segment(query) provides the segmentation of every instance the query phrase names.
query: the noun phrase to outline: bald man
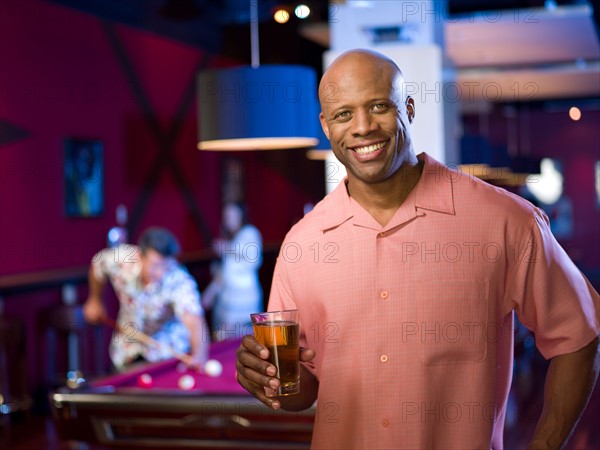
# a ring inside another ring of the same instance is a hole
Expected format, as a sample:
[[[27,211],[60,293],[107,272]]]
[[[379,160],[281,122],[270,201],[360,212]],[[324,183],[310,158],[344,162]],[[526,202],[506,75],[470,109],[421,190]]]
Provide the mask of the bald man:
[[[560,448],[567,441],[594,387],[598,373],[599,296],[551,235],[548,220],[543,212],[521,198],[440,164],[425,153],[415,155],[409,127],[415,118],[415,102],[404,94],[404,78],[395,63],[383,55],[358,49],[341,55],[327,70],[319,86],[322,126],[335,154],[347,169],[347,179],[288,232],[276,265],[268,310],[299,309],[301,330],[301,393],[281,398],[271,395],[279,383],[274,366],[268,362],[268,350],[249,335],[244,338],[237,354],[238,383],[272,409],[303,410],[318,400],[312,448],[503,449],[503,427],[512,372],[514,312],[536,336],[536,346],[550,362],[543,408],[530,449]],[[284,250],[293,244],[294,256]]]

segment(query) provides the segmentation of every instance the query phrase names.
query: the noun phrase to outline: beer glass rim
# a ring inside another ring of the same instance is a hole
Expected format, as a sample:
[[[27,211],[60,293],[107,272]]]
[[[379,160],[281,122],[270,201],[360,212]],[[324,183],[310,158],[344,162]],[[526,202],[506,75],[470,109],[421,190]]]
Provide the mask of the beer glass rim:
[[[251,318],[263,316],[269,314],[277,314],[290,312],[297,312],[300,310],[296,309],[285,309],[287,310],[268,311],[250,314]]]

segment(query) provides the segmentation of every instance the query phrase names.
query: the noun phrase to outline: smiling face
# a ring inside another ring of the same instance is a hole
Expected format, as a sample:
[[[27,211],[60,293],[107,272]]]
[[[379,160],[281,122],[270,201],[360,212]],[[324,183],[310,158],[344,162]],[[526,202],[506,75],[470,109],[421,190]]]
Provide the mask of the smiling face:
[[[373,53],[361,51],[347,53],[336,60],[324,75],[319,88],[322,111],[320,118],[323,129],[331,144],[334,154],[346,168],[350,186],[381,183],[399,174],[399,170],[404,163],[416,164],[416,157],[412,149],[408,127],[414,115],[414,104],[411,98],[404,99],[402,95],[403,79],[399,70],[392,62]]]

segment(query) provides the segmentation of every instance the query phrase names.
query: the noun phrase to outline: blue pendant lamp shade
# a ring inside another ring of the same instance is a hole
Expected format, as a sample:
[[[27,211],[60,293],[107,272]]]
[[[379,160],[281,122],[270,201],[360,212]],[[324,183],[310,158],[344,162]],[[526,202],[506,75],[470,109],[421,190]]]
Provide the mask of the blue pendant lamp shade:
[[[197,85],[199,149],[220,151],[281,149],[314,147],[318,142],[318,115],[320,110],[317,99],[317,84],[315,71],[308,67],[293,65],[262,65],[256,68],[248,67],[201,71],[198,76]]]

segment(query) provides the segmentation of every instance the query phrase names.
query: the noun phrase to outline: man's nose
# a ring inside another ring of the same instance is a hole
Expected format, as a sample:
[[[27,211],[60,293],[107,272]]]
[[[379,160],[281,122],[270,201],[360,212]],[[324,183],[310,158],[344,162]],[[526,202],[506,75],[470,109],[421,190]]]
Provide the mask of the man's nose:
[[[352,122],[352,126],[351,131],[354,136],[366,136],[379,128],[379,125],[375,118],[367,111],[357,111],[354,115]]]

